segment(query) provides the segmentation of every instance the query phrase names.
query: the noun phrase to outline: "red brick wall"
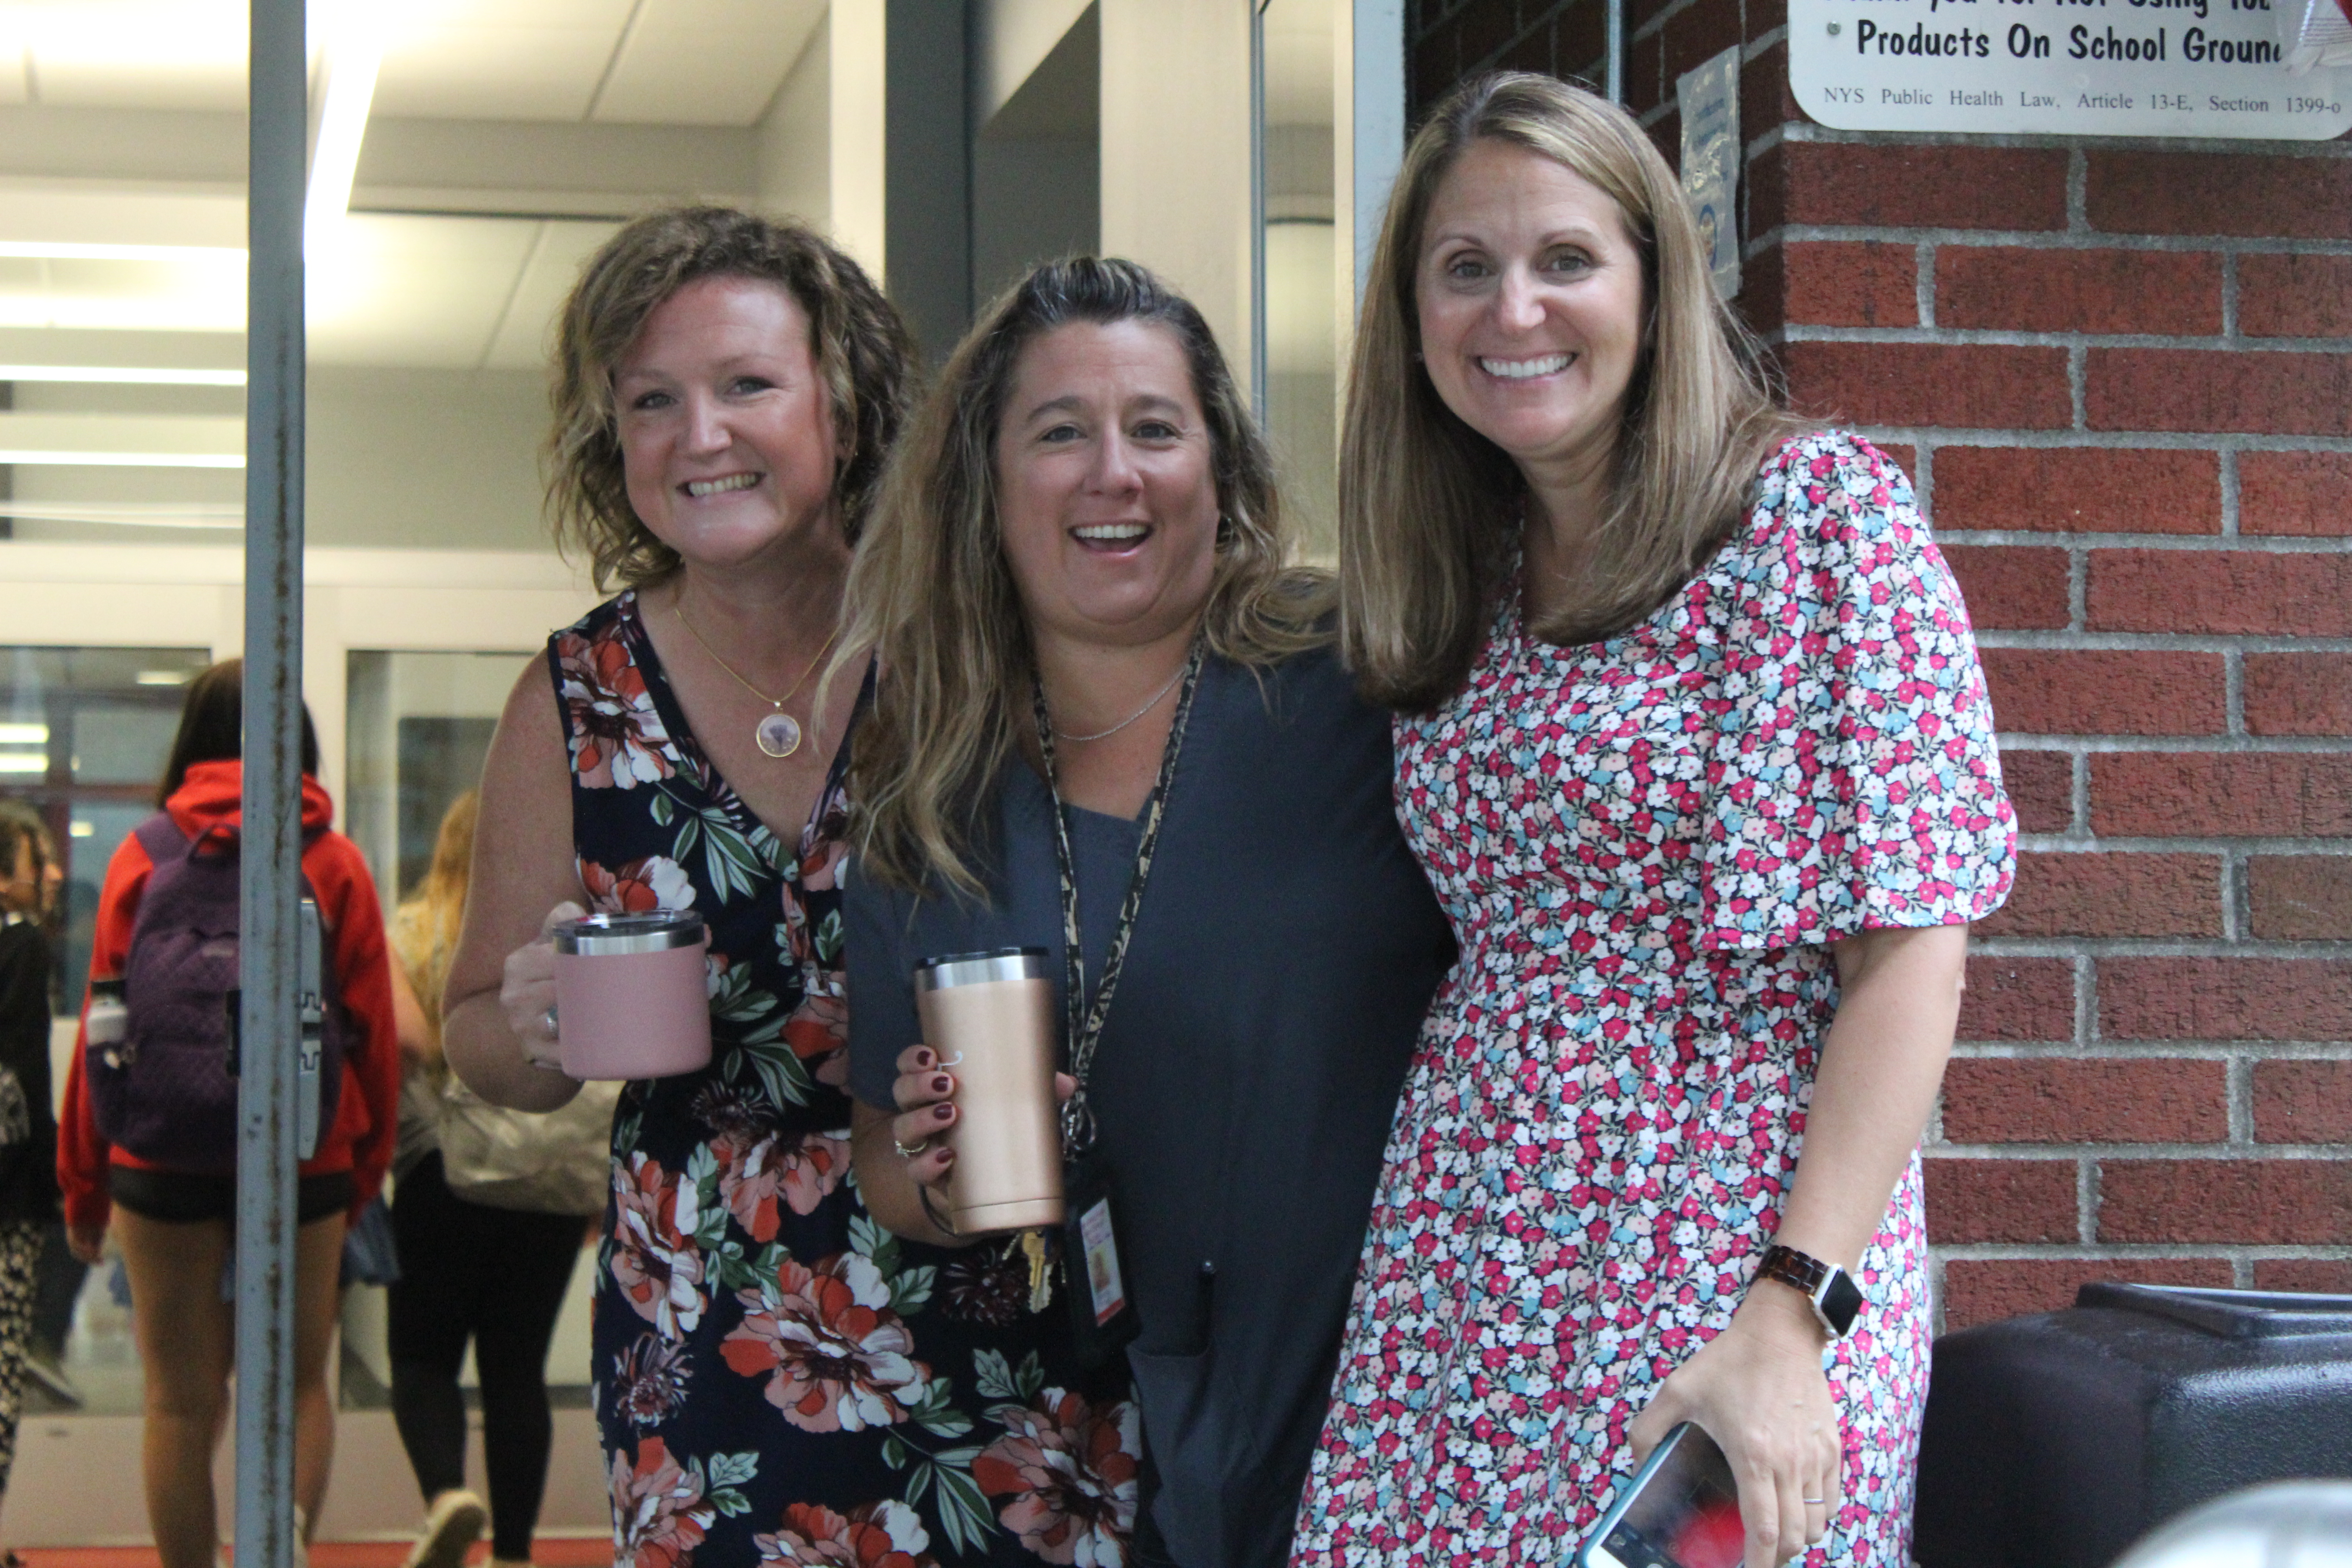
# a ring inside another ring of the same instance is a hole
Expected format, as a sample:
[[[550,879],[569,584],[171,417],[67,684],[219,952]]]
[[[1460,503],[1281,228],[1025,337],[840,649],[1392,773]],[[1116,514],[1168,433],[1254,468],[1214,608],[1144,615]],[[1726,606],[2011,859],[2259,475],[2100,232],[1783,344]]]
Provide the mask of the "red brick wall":
[[[1978,626],[2023,837],[2015,897],[1979,931],[1959,1045],[1928,1147],[1929,1226],[1946,1326],[2063,1305],[2092,1278],[2352,1291],[2352,145],[1863,135],[1812,125],[1789,97],[1783,0],[1629,0],[1629,103],[1675,157],[1674,79],[1725,47],[1744,47],[1745,313],[1777,350],[1799,405],[1863,428],[1909,468]],[[1499,64],[1598,79],[1600,0],[1424,0],[1408,13],[1417,105],[1467,72]]]

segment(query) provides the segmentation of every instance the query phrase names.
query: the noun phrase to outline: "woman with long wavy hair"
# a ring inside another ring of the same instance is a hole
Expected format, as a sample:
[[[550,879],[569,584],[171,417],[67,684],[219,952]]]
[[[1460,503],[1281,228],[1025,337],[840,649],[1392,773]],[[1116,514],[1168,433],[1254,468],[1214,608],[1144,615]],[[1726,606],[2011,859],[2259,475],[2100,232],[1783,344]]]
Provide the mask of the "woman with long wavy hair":
[[[909,431],[851,579],[849,647],[874,650],[881,672],[849,777],[856,811],[845,908],[858,1179],[877,1218],[923,1245],[959,1250],[942,1276],[968,1286],[963,1310],[1029,1318],[1042,1354],[1035,1374],[986,1416],[972,1473],[1008,1528],[1045,1543],[1095,1502],[1115,1445],[1127,1500],[1080,1561],[1269,1568],[1284,1561],[1308,1453],[1322,1419],[1349,1274],[1413,1026],[1452,952],[1446,930],[1391,815],[1386,719],[1353,694],[1329,637],[1328,579],[1292,567],[1268,455],[1205,321],[1191,304],[1134,263],[1085,258],[1037,268],[992,305],[951,357]],[[1024,1237],[958,1236],[944,1226],[961,1110],[954,1067],[919,1040],[911,970],[931,954],[1041,949],[1061,999],[1079,1127],[1071,1150],[1108,1182],[1119,1278],[1141,1337],[1086,1369],[1070,1298],[1103,1311],[1087,1263]],[[1104,1415],[1132,1378],[1147,1469],[1132,1478],[1134,1420]],[[1027,1258],[1040,1260],[1050,1300],[1034,1295]]]
[[[1687,202],[1640,125],[1614,105],[1552,79],[1508,73],[1466,83],[1437,105],[1407,150],[1374,257],[1350,383],[1341,466],[1342,637],[1363,691],[1396,710],[1398,813],[1464,943],[1463,960],[1433,1006],[1390,1143],[1340,1371],[1299,1534],[1300,1563],[1566,1562],[1615,1487],[1675,1424],[1694,1421],[1722,1446],[1738,1480],[1748,1568],[1811,1551],[1814,1563],[1905,1564],[1929,1314],[1917,1148],[1954,1034],[1968,923],[1997,909],[2010,888],[2014,828],[1966,610],[1897,468],[1862,438],[1801,425],[1776,405],[1738,324],[1716,298]]]

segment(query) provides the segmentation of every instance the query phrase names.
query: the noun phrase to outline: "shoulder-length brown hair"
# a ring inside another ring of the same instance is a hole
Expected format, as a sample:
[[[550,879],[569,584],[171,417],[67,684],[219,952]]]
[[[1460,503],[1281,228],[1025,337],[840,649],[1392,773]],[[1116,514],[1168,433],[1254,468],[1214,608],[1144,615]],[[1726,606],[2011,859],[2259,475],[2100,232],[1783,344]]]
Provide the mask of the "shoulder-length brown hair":
[[[708,277],[736,277],[775,283],[788,290],[810,321],[812,347],[833,415],[836,451],[835,492],[844,532],[854,544],[865,521],[887,454],[911,400],[912,342],[898,313],[856,261],[804,226],[723,207],[690,206],[651,213],[625,226],[590,260],[562,310],[551,391],[554,426],[546,449],[549,510],[560,546],[588,557],[599,592],[614,581],[633,588],[661,581],[677,570],[680,559],[639,521],[628,499],[612,389],[613,372],[656,309],[688,284]]]
[[[1766,450],[1798,426],[1779,406],[1753,337],[1716,297],[1699,233],[1674,174],[1631,115],[1590,92],[1546,76],[1496,72],[1463,83],[1440,102],[1408,146],[1377,246],[1354,349],[1339,464],[1341,646],[1366,698],[1408,711],[1434,707],[1465,681],[1500,587],[1526,487],[1514,462],[1446,408],[1420,363],[1416,283],[1426,217],[1438,186],[1465,149],[1481,139],[1515,144],[1558,162],[1613,198],[1642,256],[1648,318],[1613,457],[1612,495],[1594,553],[1566,606],[1529,628],[1555,644],[1591,640],[1633,624],[1692,578],[1735,527]]]
[[[1200,310],[1143,267],[1125,259],[1084,258],[1042,264],[994,301],[955,351],[908,428],[850,574],[840,670],[872,649],[881,668],[874,707],[856,730],[849,779],[861,868],[900,887],[982,890],[968,863],[977,814],[1029,718],[1034,664],[1025,620],[1003,547],[996,496],[996,441],[1022,351],[1042,335],[1066,324],[1146,321],[1171,332],[1183,351],[1206,425],[1220,512],[1216,565],[1202,625],[1208,648],[1229,660],[1262,667],[1328,640],[1328,581],[1289,566],[1287,540],[1268,450]]]

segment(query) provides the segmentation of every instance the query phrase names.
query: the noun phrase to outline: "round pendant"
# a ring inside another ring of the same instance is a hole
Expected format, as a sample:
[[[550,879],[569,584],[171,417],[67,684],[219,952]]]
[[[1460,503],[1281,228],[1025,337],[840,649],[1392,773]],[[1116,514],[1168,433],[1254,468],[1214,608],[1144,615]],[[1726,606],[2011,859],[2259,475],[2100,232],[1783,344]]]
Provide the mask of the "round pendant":
[[[755,729],[755,738],[760,750],[769,757],[780,759],[789,757],[798,750],[802,741],[802,728],[799,722],[787,713],[777,711],[761,719]]]

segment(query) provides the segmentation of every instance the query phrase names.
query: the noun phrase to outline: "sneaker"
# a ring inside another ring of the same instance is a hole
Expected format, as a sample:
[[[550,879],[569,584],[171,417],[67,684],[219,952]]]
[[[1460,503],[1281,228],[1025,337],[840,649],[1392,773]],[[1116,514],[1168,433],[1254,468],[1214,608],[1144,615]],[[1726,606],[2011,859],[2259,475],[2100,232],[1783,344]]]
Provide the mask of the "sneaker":
[[[482,1533],[488,1514],[481,1499],[468,1489],[452,1489],[436,1494],[429,1508],[424,1529],[403,1568],[462,1568],[467,1552]]]

